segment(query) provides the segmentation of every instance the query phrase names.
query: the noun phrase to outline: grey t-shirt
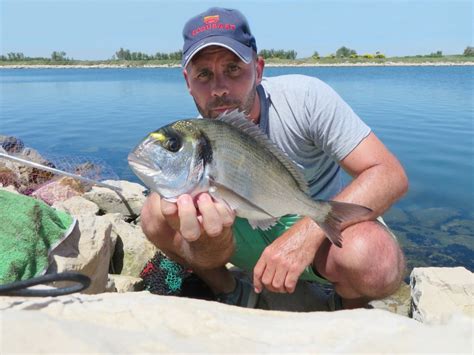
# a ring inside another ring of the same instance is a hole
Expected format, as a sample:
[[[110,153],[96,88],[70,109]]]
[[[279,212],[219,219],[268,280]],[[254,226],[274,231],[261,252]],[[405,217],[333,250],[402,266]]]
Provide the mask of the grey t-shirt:
[[[261,85],[257,88],[259,93],[261,106],[260,127],[292,160],[302,167],[304,174],[309,186],[311,197],[321,199],[328,199],[340,192],[342,188],[342,180],[341,169],[338,162],[345,158],[372,130],[358,117],[344,100],[329,86],[317,78],[301,75],[284,75],[282,76],[263,78]]]

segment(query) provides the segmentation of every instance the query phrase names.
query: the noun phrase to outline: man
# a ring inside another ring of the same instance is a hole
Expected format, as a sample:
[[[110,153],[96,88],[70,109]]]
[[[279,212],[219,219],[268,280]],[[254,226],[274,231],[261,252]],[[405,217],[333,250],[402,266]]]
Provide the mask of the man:
[[[336,290],[331,309],[364,307],[371,300],[387,296],[397,289],[403,276],[404,258],[396,240],[384,225],[375,220],[407,191],[407,179],[403,169],[397,160],[340,97],[330,88],[316,78],[292,75],[263,79],[264,60],[257,56],[256,42],[243,15],[235,10],[212,8],[188,21],[184,27],[183,70],[188,89],[203,117],[215,118],[226,111],[239,108],[303,169],[313,198],[328,199],[359,204],[373,209],[371,219],[348,227],[342,232],[343,247],[339,248],[331,244],[319,227],[308,217],[286,216],[268,232],[252,229],[246,220],[234,217],[234,212],[204,193],[194,198],[182,194],[174,204],[163,200],[156,194],[149,195],[142,211],[142,227],[147,237],[170,258],[193,269],[210,287],[220,301],[225,303],[251,307],[255,306],[257,294],[265,288],[270,291],[292,293],[299,278],[324,283],[331,282]],[[225,266],[228,261],[253,273],[253,286],[232,276]],[[355,178],[351,183],[342,189],[341,167]]]

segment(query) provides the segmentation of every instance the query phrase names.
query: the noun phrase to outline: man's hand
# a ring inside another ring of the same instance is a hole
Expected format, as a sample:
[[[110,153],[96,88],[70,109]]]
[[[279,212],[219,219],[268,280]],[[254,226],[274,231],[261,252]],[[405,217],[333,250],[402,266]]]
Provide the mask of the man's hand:
[[[180,232],[184,239],[190,242],[197,240],[203,232],[210,237],[217,237],[226,229],[231,227],[235,218],[235,214],[223,203],[213,200],[209,194],[205,193],[201,193],[194,199],[189,195],[181,195],[175,204],[162,199],[161,202],[161,212],[169,225],[174,230]]]
[[[265,286],[270,292],[293,293],[299,277],[307,266],[312,264],[317,250],[325,238],[324,234],[316,224],[310,218],[304,218],[284,233],[265,249],[257,263],[254,269],[254,282],[255,292],[260,293]]]

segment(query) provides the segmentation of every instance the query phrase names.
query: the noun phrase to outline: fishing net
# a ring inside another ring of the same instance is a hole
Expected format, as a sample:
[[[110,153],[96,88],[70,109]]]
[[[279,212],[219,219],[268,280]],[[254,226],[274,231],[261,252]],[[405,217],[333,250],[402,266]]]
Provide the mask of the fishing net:
[[[144,281],[145,289],[155,294],[164,295],[180,295],[183,280],[191,271],[186,270],[179,264],[169,259],[162,252],[157,252],[153,258],[148,262],[140,274],[140,276]]]
[[[17,191],[25,195],[32,195],[39,198],[51,205],[54,201],[64,200],[75,195],[79,195],[91,189],[91,185],[70,177],[65,177],[61,175],[35,167],[32,167],[20,162],[12,161],[4,157],[0,156],[0,186],[6,187],[11,186]],[[12,145],[11,143],[5,144],[5,141],[0,148],[0,152],[11,156],[42,165],[85,177],[95,181],[112,180],[117,180],[118,177],[110,166],[102,159],[95,157],[83,155],[62,155],[45,152],[40,153],[31,148],[26,148],[21,144]]]
[[[215,300],[215,297],[210,289],[192,270],[186,269],[181,265],[171,260],[165,255],[162,252],[158,251],[151,260],[150,259],[141,272],[139,276],[143,279],[145,289],[154,294],[160,295],[177,296],[209,300]]]

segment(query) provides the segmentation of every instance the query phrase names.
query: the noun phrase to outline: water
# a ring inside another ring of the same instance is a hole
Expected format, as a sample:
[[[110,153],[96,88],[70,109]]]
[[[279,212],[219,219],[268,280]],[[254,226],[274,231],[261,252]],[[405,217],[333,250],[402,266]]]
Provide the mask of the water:
[[[397,235],[407,256],[409,269],[416,266],[464,266],[473,271],[474,232],[473,67],[352,67],[338,68],[307,67],[303,68],[266,68],[266,76],[295,73],[319,77],[333,87],[372,128],[406,168],[410,181],[410,192],[386,214],[385,218]],[[50,152],[67,156],[89,155],[105,160],[121,179],[138,181],[127,166],[126,155],[146,133],[176,119],[196,116],[197,112],[185,85],[180,69],[157,68],[139,69],[38,69],[0,70],[0,134],[20,137],[27,145],[41,152]]]

